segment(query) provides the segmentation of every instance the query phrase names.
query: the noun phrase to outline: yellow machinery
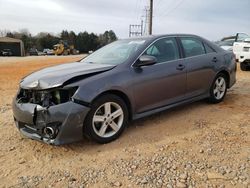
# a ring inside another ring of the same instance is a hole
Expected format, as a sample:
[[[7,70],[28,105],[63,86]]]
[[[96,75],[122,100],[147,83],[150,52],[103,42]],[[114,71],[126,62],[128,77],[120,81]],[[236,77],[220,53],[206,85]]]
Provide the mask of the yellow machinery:
[[[68,45],[66,42],[60,41],[61,42],[53,46],[53,51],[55,55],[73,55],[77,54],[77,52],[75,48],[74,49],[74,45]]]

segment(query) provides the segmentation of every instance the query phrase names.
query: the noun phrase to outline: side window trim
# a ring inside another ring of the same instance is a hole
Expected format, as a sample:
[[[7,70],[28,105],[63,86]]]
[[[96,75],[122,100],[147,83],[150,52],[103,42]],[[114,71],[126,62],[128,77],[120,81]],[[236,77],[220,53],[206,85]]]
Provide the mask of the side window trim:
[[[178,42],[177,37],[173,36],[169,36],[169,37],[158,38],[160,39],[156,40],[149,45],[143,52],[139,57],[137,60],[139,59],[141,55],[142,55],[148,50],[157,42],[161,40],[168,40],[166,39],[173,40],[175,42],[176,46],[176,51],[178,54],[178,55],[177,59],[170,60],[157,63],[155,65],[167,63],[175,61],[177,61],[183,58],[182,56],[182,52],[180,48],[180,46]]]
[[[132,68],[134,67],[134,63],[135,65],[136,63],[139,59],[151,46],[153,44],[159,40],[162,39],[171,38],[175,38],[175,39],[177,43],[177,46],[178,44],[181,50],[182,48],[182,47],[180,43],[178,43],[178,39],[179,41],[180,39],[179,40],[180,36],[166,36],[164,37],[163,37],[156,39],[149,44],[138,56],[133,62],[130,66]],[[173,61],[177,61],[185,58],[182,51],[178,48],[180,56],[180,58]],[[159,64],[151,65],[154,66],[162,63],[157,63]],[[182,57],[181,55],[182,53]]]
[[[206,51],[205,47],[203,43],[203,41],[196,37],[192,36],[180,36],[179,39],[180,43],[183,53],[183,57],[184,59],[188,58],[192,58],[200,56],[203,56],[207,54]],[[188,38],[193,39],[200,42],[202,44],[204,52],[206,53],[198,55],[188,57],[187,58],[183,44],[181,40],[183,38]]]
[[[179,55],[180,53],[180,59],[182,59],[186,58],[185,55],[184,49],[182,44],[181,41],[180,37],[175,37],[178,45]]]
[[[203,47],[204,45],[205,53],[208,54],[217,53],[211,46],[206,43],[207,42],[202,41]],[[205,45],[206,45],[214,52],[208,53]]]

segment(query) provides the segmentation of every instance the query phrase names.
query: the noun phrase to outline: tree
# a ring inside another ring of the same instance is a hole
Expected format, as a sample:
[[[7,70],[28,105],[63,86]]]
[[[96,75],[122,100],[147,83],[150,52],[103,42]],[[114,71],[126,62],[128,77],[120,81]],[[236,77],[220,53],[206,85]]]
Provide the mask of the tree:
[[[81,32],[77,35],[76,42],[76,49],[77,49],[82,53],[87,53],[88,51],[88,47],[87,47],[89,42],[88,40],[89,36],[88,32],[84,31],[86,32]]]
[[[21,40],[23,41],[25,50],[27,50],[31,48],[33,46],[31,36],[28,36],[24,34],[21,36]]]
[[[0,37],[5,37],[7,34],[8,33],[10,32],[6,30],[6,29],[4,30],[0,30]]]
[[[95,51],[99,47],[99,43],[98,36],[96,34],[92,33],[89,34],[89,33],[85,31],[85,32],[82,33],[82,32],[79,33],[76,38],[76,49],[77,49],[82,53],[87,53],[92,50]]]
[[[23,41],[25,49],[28,50],[31,48],[37,48],[38,50],[42,50],[46,48],[52,49],[54,45],[60,42],[61,40],[65,42],[70,45],[74,45],[76,49],[80,51],[82,53],[87,53],[91,50],[95,51],[96,50],[101,47],[118,39],[116,35],[112,30],[108,31],[106,31],[102,34],[98,36],[96,34],[92,33],[88,33],[87,31],[83,32],[81,32],[76,35],[74,31],[72,31],[68,32],[67,30],[63,30],[58,37],[50,33],[46,32],[41,32],[36,35],[37,36],[32,36],[28,30],[26,29],[22,29],[18,31],[20,32],[3,30],[0,31],[0,35],[1,35],[13,38],[20,39]]]
[[[7,32],[6,35],[6,37],[14,38],[14,34],[11,32]]]
[[[47,48],[49,49],[52,49],[55,44],[59,43],[60,39],[60,38],[54,36],[48,33],[47,35],[42,36],[39,38],[38,39],[38,45],[40,46],[37,48],[41,50]]]
[[[68,42],[69,38],[69,34],[67,30],[63,30],[61,33],[60,37],[62,41]]]
[[[68,35],[68,41],[69,45],[74,45],[75,47],[76,43],[76,37],[77,37],[75,33],[73,32],[75,31],[70,31],[70,33]]]
[[[19,30],[19,32],[13,32],[13,36],[11,37],[22,40],[23,41],[25,50],[29,50],[34,44],[34,42],[33,44],[34,40],[31,34],[28,30],[29,29],[23,29]]]
[[[99,40],[97,35],[93,33],[92,32],[89,36],[90,43],[88,47],[90,52],[90,50],[94,51],[97,50],[100,44],[99,45]]]
[[[102,33],[99,37],[100,47],[101,47],[110,43],[118,39],[117,38],[117,37],[115,33],[111,30],[109,31],[105,31],[103,35]]]

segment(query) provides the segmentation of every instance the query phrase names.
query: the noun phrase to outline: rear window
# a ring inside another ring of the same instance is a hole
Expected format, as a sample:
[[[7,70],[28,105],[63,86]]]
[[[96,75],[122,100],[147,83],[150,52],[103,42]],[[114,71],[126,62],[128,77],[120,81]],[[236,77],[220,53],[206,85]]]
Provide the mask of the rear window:
[[[214,50],[209,46],[205,43],[204,44],[206,52],[207,53],[214,53],[216,51]]]
[[[206,53],[202,42],[199,40],[194,38],[188,37],[183,37],[180,39],[184,49],[185,55],[185,57],[191,57],[205,54]]]

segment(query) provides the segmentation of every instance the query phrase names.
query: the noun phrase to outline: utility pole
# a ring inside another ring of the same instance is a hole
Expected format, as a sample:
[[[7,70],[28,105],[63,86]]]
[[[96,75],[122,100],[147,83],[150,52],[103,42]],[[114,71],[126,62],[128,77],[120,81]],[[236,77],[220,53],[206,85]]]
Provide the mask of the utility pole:
[[[141,24],[140,25],[130,24],[129,27],[129,37],[135,36],[152,35],[153,21],[153,0],[150,0],[150,6],[146,6],[144,12],[145,10],[145,15],[142,16]],[[145,17],[144,23],[143,21],[143,17]],[[143,25],[144,24],[146,25]]]
[[[150,11],[148,6],[145,6],[144,12],[145,12],[143,16],[141,17],[144,18],[144,27],[143,34],[145,35],[149,35],[149,16],[150,18],[149,13]]]
[[[143,36],[143,19],[141,19],[141,36]]]
[[[149,25],[149,35],[152,35],[152,31],[153,21],[153,0],[150,0],[150,12]]]

